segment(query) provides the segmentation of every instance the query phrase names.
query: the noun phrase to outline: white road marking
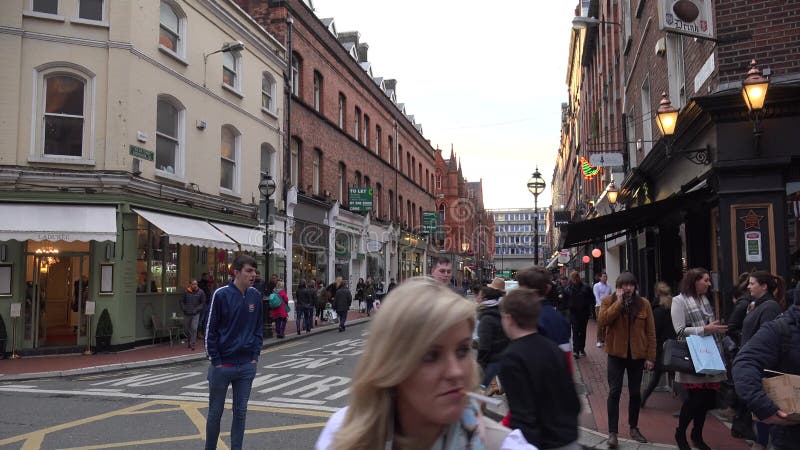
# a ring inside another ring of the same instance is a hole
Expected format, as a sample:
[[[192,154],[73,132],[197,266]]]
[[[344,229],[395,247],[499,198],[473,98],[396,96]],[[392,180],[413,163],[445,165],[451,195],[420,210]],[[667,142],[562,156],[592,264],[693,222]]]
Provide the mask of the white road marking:
[[[86,389],[87,391],[96,392],[121,392],[124,390],[122,389],[111,389],[93,388],[89,388],[91,389]]]
[[[27,389],[32,389],[36,387],[35,385],[18,385],[10,384],[8,385],[2,385],[2,387],[7,388]]]
[[[325,401],[311,400],[295,399],[279,397],[272,397],[267,400],[269,401],[291,403],[311,404],[314,405],[323,405],[326,403]]]

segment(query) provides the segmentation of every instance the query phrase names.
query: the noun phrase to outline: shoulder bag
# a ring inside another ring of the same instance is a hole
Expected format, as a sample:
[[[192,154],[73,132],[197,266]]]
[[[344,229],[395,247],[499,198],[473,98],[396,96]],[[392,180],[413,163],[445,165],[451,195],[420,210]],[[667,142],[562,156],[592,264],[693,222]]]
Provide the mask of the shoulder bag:
[[[690,351],[687,342],[673,339],[668,339],[663,343],[662,365],[664,370],[692,374],[696,374]]]

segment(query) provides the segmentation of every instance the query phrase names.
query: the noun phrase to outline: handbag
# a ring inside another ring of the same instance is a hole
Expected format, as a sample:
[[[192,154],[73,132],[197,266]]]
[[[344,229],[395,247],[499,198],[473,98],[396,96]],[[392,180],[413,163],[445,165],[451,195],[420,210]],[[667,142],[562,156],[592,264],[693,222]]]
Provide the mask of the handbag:
[[[691,335],[687,337],[687,343],[695,370],[697,374],[713,375],[725,373],[726,369],[715,340],[713,336],[703,336]]]
[[[690,374],[696,374],[690,351],[687,342],[673,339],[668,339],[663,343],[662,365],[665,370]]]

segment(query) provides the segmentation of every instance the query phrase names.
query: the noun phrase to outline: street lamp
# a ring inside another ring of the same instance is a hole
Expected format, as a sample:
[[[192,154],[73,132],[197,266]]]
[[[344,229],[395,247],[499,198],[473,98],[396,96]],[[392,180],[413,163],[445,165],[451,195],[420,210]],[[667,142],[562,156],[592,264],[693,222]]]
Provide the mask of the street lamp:
[[[269,254],[272,249],[272,238],[269,228],[270,200],[276,189],[276,183],[269,174],[269,170],[265,170],[262,175],[258,188],[263,197],[264,207],[264,234],[262,244],[262,248],[264,259],[264,291],[262,291],[262,298],[266,296],[266,292],[268,284],[267,280],[270,278],[269,267]],[[272,323],[266,310],[265,311],[266,320],[264,322],[265,330],[264,334],[266,338],[273,338]]]
[[[230,42],[227,42],[222,45],[220,49],[211,52],[207,54],[203,54],[204,66],[204,74],[203,87],[206,87],[206,76],[207,60],[209,56],[214,54],[221,53],[232,53],[238,56],[240,52],[244,50],[245,46],[241,41],[234,41]]]
[[[606,193],[608,202],[613,212],[615,210],[619,192],[615,185],[613,179],[607,188]]]
[[[622,25],[618,22],[608,21],[598,19],[593,17],[575,16],[572,21],[572,25],[573,29],[585,29],[591,27],[608,24],[620,26]]]
[[[544,191],[546,184],[539,171],[537,166],[530,180],[528,181],[527,186],[528,190],[533,194],[535,200],[534,217],[534,264],[539,265],[539,257],[538,253],[539,248],[538,233],[538,196]]]

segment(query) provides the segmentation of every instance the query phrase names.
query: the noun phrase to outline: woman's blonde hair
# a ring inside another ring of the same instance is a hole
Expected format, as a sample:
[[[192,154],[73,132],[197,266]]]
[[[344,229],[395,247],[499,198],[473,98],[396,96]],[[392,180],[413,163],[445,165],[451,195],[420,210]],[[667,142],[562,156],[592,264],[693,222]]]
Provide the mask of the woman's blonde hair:
[[[351,386],[349,407],[344,421],[334,440],[334,450],[367,450],[382,449],[387,439],[389,423],[393,419],[395,387],[404,381],[419,367],[424,356],[437,338],[453,326],[466,321],[472,331],[475,324],[476,307],[474,303],[468,301],[442,284],[428,277],[415,277],[404,282],[390,292],[370,325],[369,333],[364,352],[359,359]],[[471,359],[473,366],[473,378],[470,382],[469,389],[477,384],[477,364]]]
[[[665,308],[669,311],[671,309],[672,299],[672,293],[671,289],[668,284],[662,281],[660,281],[655,284],[655,295],[658,300],[659,304]]]

